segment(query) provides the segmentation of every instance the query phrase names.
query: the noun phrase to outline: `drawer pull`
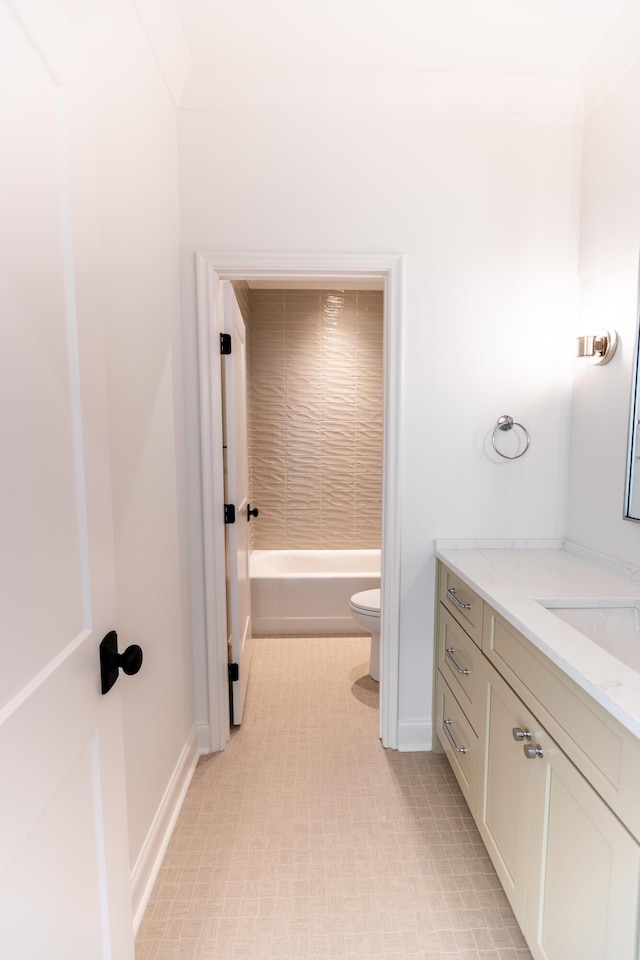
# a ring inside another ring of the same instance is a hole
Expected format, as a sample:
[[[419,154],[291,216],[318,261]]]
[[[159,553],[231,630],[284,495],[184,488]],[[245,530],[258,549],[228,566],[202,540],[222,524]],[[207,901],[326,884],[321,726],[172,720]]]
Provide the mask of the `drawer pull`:
[[[467,747],[457,745],[453,736],[450,730],[450,725],[454,722],[450,719],[446,719],[448,720],[443,720],[443,729],[453,748],[456,752],[464,754],[469,751]]]
[[[461,668],[457,663],[453,655],[455,651],[454,647],[450,647],[445,650],[446,659],[448,659],[453,666],[457,673],[464,676],[469,676],[471,672],[468,668]]]
[[[447,589],[447,595],[455,604],[459,609],[467,610],[471,610],[472,606],[470,603],[464,603],[457,598],[455,588],[452,587]]]

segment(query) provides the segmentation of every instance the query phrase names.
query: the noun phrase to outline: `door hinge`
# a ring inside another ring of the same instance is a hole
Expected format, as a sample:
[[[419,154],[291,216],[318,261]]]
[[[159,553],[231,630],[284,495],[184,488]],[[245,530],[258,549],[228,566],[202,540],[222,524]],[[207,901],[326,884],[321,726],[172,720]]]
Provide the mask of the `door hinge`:
[[[221,355],[230,355],[232,351],[231,340],[231,335],[227,333],[220,333],[220,351]]]
[[[224,524],[231,524],[235,523],[235,504],[228,504],[224,503]]]
[[[228,676],[230,682],[234,682],[239,680],[239,665],[236,663],[228,663]]]

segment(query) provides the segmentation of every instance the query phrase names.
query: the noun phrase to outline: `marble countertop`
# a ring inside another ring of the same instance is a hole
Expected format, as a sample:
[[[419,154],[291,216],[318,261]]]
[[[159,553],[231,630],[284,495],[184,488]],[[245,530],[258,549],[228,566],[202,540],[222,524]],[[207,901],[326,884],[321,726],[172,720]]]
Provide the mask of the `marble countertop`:
[[[602,599],[610,600],[640,598],[640,570],[617,562],[562,541],[451,541],[437,540],[436,555],[510,623],[636,736],[640,739],[640,674],[616,658],[544,607],[540,602],[564,599],[572,601]]]

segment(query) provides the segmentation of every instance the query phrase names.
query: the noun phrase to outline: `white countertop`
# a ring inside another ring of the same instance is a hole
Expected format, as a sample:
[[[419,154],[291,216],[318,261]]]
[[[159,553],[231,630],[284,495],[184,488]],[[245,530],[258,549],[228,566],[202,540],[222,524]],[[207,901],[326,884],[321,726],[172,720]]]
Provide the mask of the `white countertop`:
[[[436,555],[510,623],[636,736],[640,738],[640,675],[546,609],[538,601],[640,598],[640,570],[613,561],[561,541],[440,541],[436,542]]]

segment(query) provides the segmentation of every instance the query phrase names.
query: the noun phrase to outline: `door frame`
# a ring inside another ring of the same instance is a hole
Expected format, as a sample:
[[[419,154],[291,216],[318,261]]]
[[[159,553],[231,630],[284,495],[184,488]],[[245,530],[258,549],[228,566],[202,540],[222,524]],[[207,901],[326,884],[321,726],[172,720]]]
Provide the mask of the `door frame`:
[[[226,594],[225,589],[224,491],[222,457],[222,414],[219,337],[223,329],[221,281],[279,280],[286,281],[363,281],[382,280],[384,288],[384,341],[383,345],[384,419],[381,576],[382,582],[380,716],[380,736],[384,747],[398,749],[400,604],[401,468],[400,455],[403,279],[403,255],[395,253],[367,254],[339,253],[332,254],[202,251],[196,252],[196,274],[203,539],[204,608],[205,617],[204,646],[197,659],[206,664],[209,726],[208,749],[212,752],[223,750],[230,736],[227,654]]]

